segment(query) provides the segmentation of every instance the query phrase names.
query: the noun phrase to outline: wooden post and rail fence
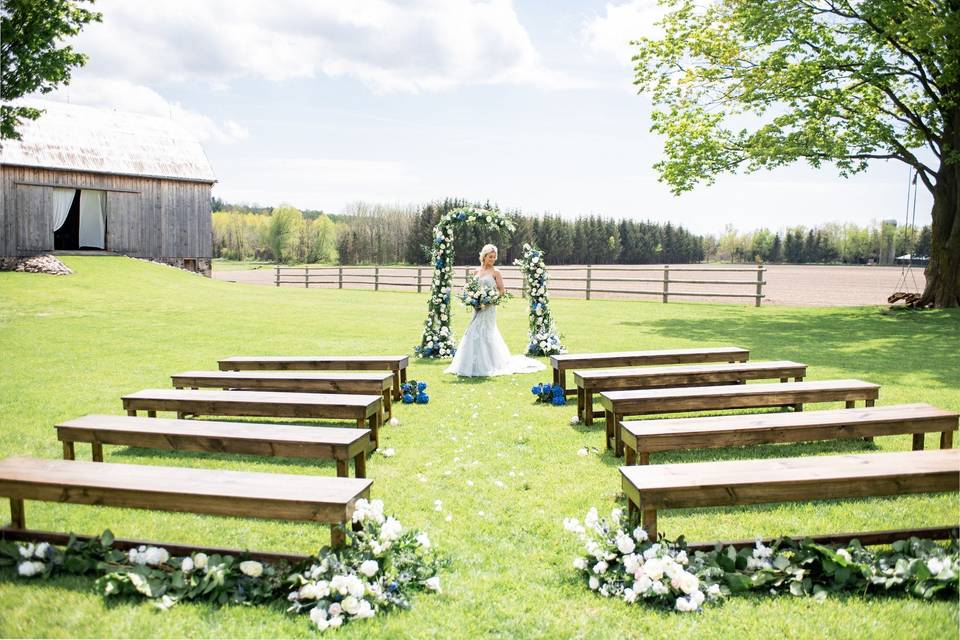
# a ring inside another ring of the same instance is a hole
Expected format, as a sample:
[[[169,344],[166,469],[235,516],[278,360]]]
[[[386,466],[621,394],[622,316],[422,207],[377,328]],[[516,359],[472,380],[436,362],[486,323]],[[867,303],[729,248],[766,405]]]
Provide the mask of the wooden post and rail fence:
[[[710,267],[693,265],[674,266],[668,265],[596,265],[574,266],[550,266],[549,292],[557,297],[584,297],[588,300],[595,299],[598,293],[607,298],[629,298],[639,296],[654,296],[666,303],[672,298],[728,298],[753,299],[755,307],[761,306],[766,269],[763,265]],[[276,265],[274,285],[349,289],[398,290],[415,289],[419,294],[430,287],[433,271],[431,267],[383,266],[320,266],[286,267]],[[507,290],[525,296],[527,285],[519,268],[511,266],[500,267]],[[462,287],[471,268],[463,266],[454,268],[453,286]],[[743,278],[726,274],[753,274]],[[695,273],[708,275],[694,278]]]

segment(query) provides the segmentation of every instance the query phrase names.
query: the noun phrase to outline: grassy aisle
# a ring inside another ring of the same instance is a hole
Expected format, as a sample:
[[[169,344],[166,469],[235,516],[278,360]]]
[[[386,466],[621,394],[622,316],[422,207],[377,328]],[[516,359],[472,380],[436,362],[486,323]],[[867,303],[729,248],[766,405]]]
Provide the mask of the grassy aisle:
[[[442,595],[417,597],[412,611],[347,626],[337,637],[690,637],[901,637],[906,621],[917,638],[956,637],[958,604],[895,598],[831,598],[821,605],[809,599],[738,597],[689,617],[601,599],[579,584],[570,564],[577,543],[561,526],[563,516],[582,516],[592,504],[606,512],[620,501],[618,461],[602,453],[602,427],[571,427],[573,409],[534,405],[528,387],[549,378],[549,373],[466,382],[441,374],[446,364],[414,362],[409,375],[429,382],[430,405],[398,407],[401,426],[384,428],[381,447],[397,450],[393,459],[374,455],[368,465],[374,492],[405,525],[424,528],[451,560]],[[66,258],[75,275],[61,278],[0,272],[0,426],[0,455],[61,456],[53,423],[92,412],[122,413],[119,395],[147,387],[169,387],[169,374],[190,369],[215,369],[217,357],[240,354],[405,353],[417,342],[426,306],[424,294],[272,288],[213,281],[157,265],[121,258]],[[875,308],[809,309],[557,300],[554,311],[570,351],[734,345],[752,348],[752,359],[792,359],[809,364],[808,380],[854,376],[882,384],[880,404],[923,401],[960,410],[960,312],[891,312]],[[107,606],[85,578],[26,583],[8,569],[0,571],[0,636],[237,637],[314,637],[307,618],[287,616],[282,609],[179,605],[165,614],[133,601]],[[662,511],[659,524],[665,534],[707,539],[939,524],[958,520],[957,496],[941,495],[748,508]],[[122,537],[309,552],[328,537],[327,529],[297,524],[27,503],[29,526],[94,533],[108,527]],[[332,475],[332,464],[107,447],[107,461]],[[857,441],[702,451],[656,457],[655,462],[909,449],[909,436],[878,438],[874,446]],[[517,299],[500,311],[500,327],[514,352],[525,343],[526,321],[524,303]],[[468,315],[458,310],[453,329],[461,336]],[[9,519],[8,502],[1,501],[0,521]],[[78,444],[78,457],[86,458],[90,449]]]

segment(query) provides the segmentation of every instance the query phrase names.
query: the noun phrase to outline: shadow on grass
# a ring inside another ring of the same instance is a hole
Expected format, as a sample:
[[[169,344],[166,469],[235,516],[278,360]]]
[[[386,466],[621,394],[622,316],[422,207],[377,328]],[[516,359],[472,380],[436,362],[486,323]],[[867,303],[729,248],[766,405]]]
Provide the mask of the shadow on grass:
[[[135,447],[123,447],[109,453],[108,457],[151,459],[156,459],[159,465],[164,459],[195,460],[200,467],[204,461],[212,460],[216,461],[239,462],[262,467],[290,466],[315,469],[319,471],[332,471],[335,475],[336,465],[334,460],[306,458],[275,457],[271,456],[188,451],[174,451]],[[351,476],[353,471],[353,463],[350,467]]]
[[[878,450],[876,443],[857,438],[849,439],[794,443],[750,445],[709,449],[696,449],[685,451],[662,452],[651,454],[651,465],[677,463],[685,463],[799,457],[819,455],[835,455],[870,452]],[[605,465],[611,467],[624,466],[624,457],[614,457],[612,451],[605,451],[600,457]]]
[[[674,339],[679,336],[709,344],[724,341],[750,348],[753,359],[790,359],[810,365],[845,369],[851,377],[895,379],[904,372],[921,372],[947,386],[960,387],[960,351],[957,347],[957,337],[960,333],[960,312],[953,310],[912,311],[870,308],[804,310],[808,313],[777,314],[748,316],[720,311],[705,322],[702,317],[687,319],[675,318],[642,322],[623,322],[624,326],[639,326],[650,332]]]

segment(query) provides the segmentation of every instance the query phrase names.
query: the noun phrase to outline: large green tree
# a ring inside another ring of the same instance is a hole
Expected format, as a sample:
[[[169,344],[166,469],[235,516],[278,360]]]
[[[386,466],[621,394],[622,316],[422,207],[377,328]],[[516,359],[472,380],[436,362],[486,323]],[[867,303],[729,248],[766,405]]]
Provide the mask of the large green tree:
[[[100,21],[102,15],[80,6],[84,0],[0,0],[0,64],[2,71],[0,82],[0,98],[5,103],[31,93],[49,93],[59,85],[69,83],[71,70],[84,64],[87,58],[64,41],[78,34],[84,25],[92,21]],[[34,108],[5,104],[0,107],[0,139],[20,139],[17,130],[23,119],[37,119],[42,112]]]
[[[960,60],[960,0],[713,0],[679,0],[663,20],[663,37],[640,39],[637,44],[635,85],[653,98],[653,132],[665,135],[665,158],[655,166],[676,194],[691,189],[700,182],[711,183],[718,173],[769,169],[804,159],[814,167],[832,163],[843,177],[865,170],[871,161],[897,160],[910,165],[933,196],[931,254],[922,304],[943,307],[960,306]]]

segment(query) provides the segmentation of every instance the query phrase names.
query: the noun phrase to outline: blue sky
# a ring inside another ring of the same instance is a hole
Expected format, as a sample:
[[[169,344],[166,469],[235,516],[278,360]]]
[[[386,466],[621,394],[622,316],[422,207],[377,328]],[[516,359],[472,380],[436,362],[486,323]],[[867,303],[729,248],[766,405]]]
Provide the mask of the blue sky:
[[[406,204],[453,196],[491,201],[529,213],[594,214],[680,223],[698,232],[717,233],[730,223],[742,230],[842,221],[864,224],[886,218],[904,219],[908,169],[899,163],[880,163],[850,181],[799,165],[772,172],[718,178],[716,185],[673,197],[651,169],[661,154],[661,141],[649,132],[650,102],[633,91],[628,39],[654,33],[659,10],[653,0],[622,2],[534,2],[435,0],[333,2],[302,0],[166,0],[162,2],[98,1],[104,23],[88,26],[75,43],[91,60],[54,99],[175,118],[201,139],[219,179],[213,193],[227,201],[267,204],[287,202],[299,207],[342,212],[354,201]],[[928,223],[930,197],[920,193],[917,222]]]

